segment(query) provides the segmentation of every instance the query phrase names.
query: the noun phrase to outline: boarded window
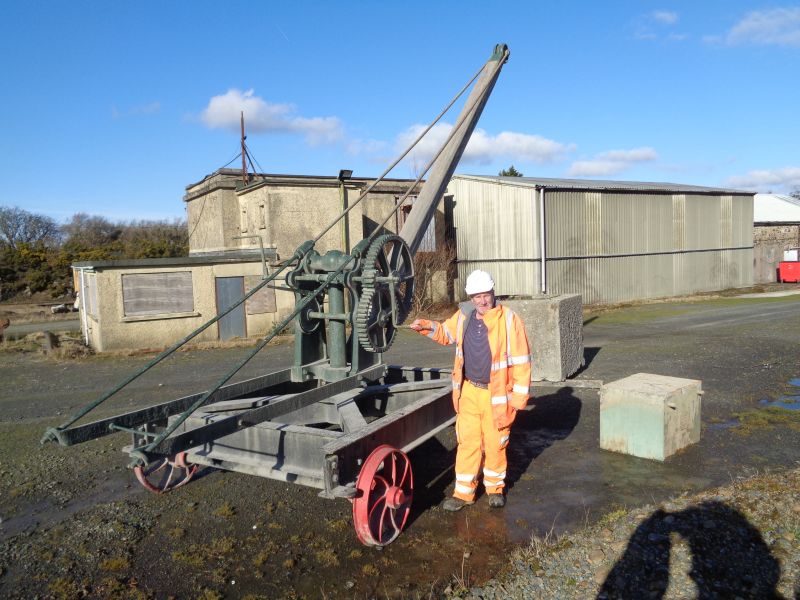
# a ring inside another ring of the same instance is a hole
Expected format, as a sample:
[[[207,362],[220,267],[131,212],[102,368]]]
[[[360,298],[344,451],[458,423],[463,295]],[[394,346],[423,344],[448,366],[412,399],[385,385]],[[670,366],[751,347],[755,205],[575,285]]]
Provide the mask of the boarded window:
[[[122,281],[124,312],[125,316],[134,316],[194,312],[193,299],[192,275],[190,271],[180,272],[136,274],[122,275]]]
[[[259,229],[266,229],[266,212],[264,204],[259,204]]]
[[[86,314],[96,319],[98,318],[98,308],[96,276],[97,275],[88,273],[84,275],[84,288],[81,300],[84,304],[84,309]]]

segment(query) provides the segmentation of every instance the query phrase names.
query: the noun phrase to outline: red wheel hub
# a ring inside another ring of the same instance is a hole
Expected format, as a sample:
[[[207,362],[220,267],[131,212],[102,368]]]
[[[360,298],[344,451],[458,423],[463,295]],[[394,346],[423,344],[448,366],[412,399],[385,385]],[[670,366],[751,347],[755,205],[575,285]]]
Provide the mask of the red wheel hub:
[[[197,470],[197,465],[192,465],[186,462],[186,452],[181,452],[172,457],[166,457],[147,465],[134,467],[134,474],[143,487],[153,493],[164,493],[181,486],[189,482]]]
[[[388,445],[382,445],[375,449],[364,463],[359,474],[356,485],[359,494],[353,501],[353,517],[357,536],[362,543],[369,546],[385,546],[398,537],[404,526],[408,517],[413,496],[413,477],[410,460],[405,453]]]

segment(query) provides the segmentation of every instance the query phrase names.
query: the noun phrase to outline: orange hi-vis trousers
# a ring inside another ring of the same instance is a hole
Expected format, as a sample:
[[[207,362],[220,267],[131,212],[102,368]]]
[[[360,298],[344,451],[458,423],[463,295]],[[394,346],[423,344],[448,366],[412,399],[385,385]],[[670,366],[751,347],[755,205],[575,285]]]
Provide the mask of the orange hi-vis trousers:
[[[503,492],[507,466],[506,449],[509,439],[510,428],[497,429],[494,422],[490,391],[474,386],[470,381],[465,381],[459,404],[459,410],[456,420],[456,431],[458,442],[455,471],[456,478],[454,496],[468,502],[474,501],[481,465],[483,463],[483,482],[488,494],[499,494]]]

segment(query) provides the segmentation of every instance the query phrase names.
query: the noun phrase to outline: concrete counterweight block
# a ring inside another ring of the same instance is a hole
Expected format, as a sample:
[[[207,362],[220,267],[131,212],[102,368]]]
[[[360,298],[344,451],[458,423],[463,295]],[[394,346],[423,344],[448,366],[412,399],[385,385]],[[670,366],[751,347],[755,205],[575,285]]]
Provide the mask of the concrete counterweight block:
[[[522,299],[505,300],[501,302],[517,313],[524,321],[532,356],[532,367],[531,380],[536,381],[563,381],[578,370],[584,363],[582,297],[578,294],[565,294],[561,295],[543,295]]]
[[[603,385],[600,394],[600,448],[607,450],[662,461],[683,448],[700,440],[701,381],[644,373],[640,373]]]

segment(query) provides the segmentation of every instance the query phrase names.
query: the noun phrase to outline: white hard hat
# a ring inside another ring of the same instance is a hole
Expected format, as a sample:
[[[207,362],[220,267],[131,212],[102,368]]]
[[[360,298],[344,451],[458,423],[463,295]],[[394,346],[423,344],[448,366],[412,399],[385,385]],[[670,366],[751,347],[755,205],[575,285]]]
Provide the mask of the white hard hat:
[[[492,291],[494,288],[494,282],[491,276],[488,272],[481,270],[474,270],[467,278],[465,288],[466,293],[471,296],[472,295]]]

